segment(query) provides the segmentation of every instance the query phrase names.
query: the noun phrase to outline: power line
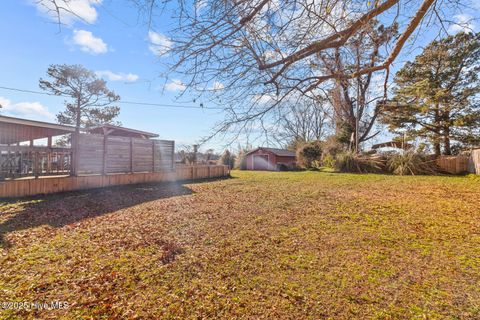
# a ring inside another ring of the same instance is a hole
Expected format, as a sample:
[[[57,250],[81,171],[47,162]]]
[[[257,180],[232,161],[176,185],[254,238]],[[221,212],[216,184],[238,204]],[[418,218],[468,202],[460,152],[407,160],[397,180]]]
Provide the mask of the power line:
[[[220,107],[207,107],[187,105],[182,105],[164,104],[144,102],[128,101],[123,101],[121,100],[116,102],[120,104],[138,105],[151,106],[155,106],[167,108],[177,108],[188,109],[211,110],[224,110]],[[60,96],[69,97],[66,95],[56,95],[51,93],[39,91],[24,89],[1,86],[0,85],[0,89],[19,92],[26,93],[43,95],[54,96]]]
[[[8,90],[12,91],[16,91],[20,92],[36,94],[49,95],[55,95],[45,92],[35,91],[23,89],[13,88],[0,86],[0,89]]]
[[[153,103],[143,102],[125,101],[120,100],[116,103],[126,104],[137,105],[153,106],[157,106],[169,108],[185,108],[196,109],[219,110],[223,110],[223,108],[219,107],[209,107],[182,105],[159,104]]]

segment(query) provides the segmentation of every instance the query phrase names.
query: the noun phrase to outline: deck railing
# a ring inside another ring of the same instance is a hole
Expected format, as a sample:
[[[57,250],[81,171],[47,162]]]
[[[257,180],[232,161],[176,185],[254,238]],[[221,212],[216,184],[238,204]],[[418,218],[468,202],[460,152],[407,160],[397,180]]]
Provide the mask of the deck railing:
[[[71,173],[72,150],[68,148],[20,146],[0,146],[0,180],[11,179],[31,176],[68,175]]]

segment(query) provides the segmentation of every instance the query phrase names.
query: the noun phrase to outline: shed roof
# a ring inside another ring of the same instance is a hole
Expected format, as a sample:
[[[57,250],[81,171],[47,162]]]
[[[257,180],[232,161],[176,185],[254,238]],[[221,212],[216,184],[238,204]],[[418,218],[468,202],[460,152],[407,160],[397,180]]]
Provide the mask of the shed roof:
[[[149,138],[154,138],[159,136],[158,134],[142,131],[134,129],[117,126],[107,124],[97,127],[86,130],[91,133],[102,134],[108,133],[108,135],[117,136],[135,137],[140,138],[148,139]]]
[[[70,133],[75,132],[75,127],[45,122],[24,119],[4,116],[0,116],[0,144],[10,144],[44,138],[67,134]]]
[[[263,147],[259,147],[257,148],[252,150],[247,153],[247,155],[255,152],[259,150],[270,152],[278,156],[289,157],[296,157],[296,153],[292,151],[284,149],[270,148]]]

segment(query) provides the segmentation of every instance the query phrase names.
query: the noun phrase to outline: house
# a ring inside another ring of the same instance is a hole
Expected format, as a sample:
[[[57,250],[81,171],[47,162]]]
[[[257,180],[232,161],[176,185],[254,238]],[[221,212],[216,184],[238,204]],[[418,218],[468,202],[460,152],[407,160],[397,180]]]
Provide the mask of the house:
[[[267,170],[274,171],[291,169],[295,167],[296,161],[296,153],[292,151],[281,149],[260,147],[250,151],[246,155],[246,162],[247,170]]]

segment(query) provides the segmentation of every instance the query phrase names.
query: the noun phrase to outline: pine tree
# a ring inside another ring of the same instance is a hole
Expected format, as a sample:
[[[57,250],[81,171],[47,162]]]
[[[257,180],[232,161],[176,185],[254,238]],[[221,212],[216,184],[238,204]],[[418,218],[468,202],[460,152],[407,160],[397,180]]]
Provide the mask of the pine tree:
[[[57,114],[57,121],[62,124],[74,125],[78,131],[82,128],[88,128],[104,124],[114,124],[119,125],[113,120],[120,114],[120,107],[110,105],[120,100],[120,97],[113,91],[107,88],[106,83],[103,79],[98,79],[94,72],[87,69],[80,65],[51,65],[48,69],[47,74],[51,79],[48,80],[40,79],[40,88],[60,96],[72,97],[72,101],[65,101],[66,110]]]
[[[436,155],[441,155],[443,145],[443,154],[448,155],[452,153],[452,141],[464,146],[478,144],[480,140],[480,119],[479,96],[480,90],[478,73],[480,69],[480,33],[460,33],[429,44],[421,54],[417,56],[413,62],[408,62],[395,76],[394,100],[382,105],[381,122],[388,125],[390,131],[399,134],[406,134],[411,137],[419,137],[428,140],[432,145]]]
[[[235,156],[227,149],[226,149],[218,161],[219,164],[223,165],[227,165],[231,170],[234,166],[235,162]]]

